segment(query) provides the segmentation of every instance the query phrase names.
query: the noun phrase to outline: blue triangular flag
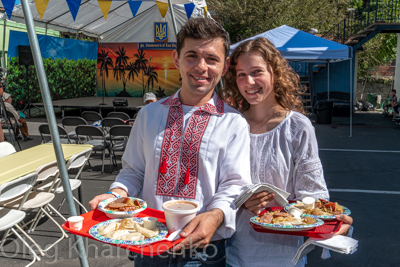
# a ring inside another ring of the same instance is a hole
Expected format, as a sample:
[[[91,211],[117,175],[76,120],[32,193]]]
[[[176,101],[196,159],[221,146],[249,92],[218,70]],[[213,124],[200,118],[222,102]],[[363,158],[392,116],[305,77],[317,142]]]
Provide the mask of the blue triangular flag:
[[[70,10],[72,16],[74,21],[75,21],[79,8],[81,4],[81,1],[83,0],[66,0]]]
[[[13,8],[15,4],[15,1],[17,0],[1,0],[3,4],[3,6],[6,12],[8,19],[10,19],[12,14]]]
[[[195,7],[195,4],[193,3],[187,3],[189,4],[184,4],[184,5],[188,19],[190,19],[191,16]]]
[[[142,1],[128,1],[128,3],[130,7],[131,11],[133,15],[133,17],[135,17],[141,5]]]

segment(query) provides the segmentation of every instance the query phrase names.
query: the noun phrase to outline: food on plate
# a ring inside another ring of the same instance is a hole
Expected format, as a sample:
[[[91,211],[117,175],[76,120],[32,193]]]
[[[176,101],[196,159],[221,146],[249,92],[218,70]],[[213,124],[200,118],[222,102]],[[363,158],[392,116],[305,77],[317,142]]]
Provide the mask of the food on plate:
[[[266,212],[259,215],[258,217],[258,221],[264,223],[272,224],[285,225],[293,226],[294,225],[304,225],[313,224],[317,222],[314,218],[308,217],[300,218],[296,218],[292,215],[288,213],[277,211],[269,211],[271,212]]]
[[[131,218],[125,218],[118,222],[111,223],[106,226],[102,226],[97,229],[99,234],[108,238],[119,240],[134,241],[150,238],[157,236],[160,232],[158,228],[151,230],[144,228],[140,223],[136,222]]]
[[[321,199],[317,199],[319,200],[315,201],[314,208],[306,208],[303,203],[298,201],[294,206],[300,209],[306,214],[321,216],[326,216],[339,215],[344,213],[344,208],[336,202],[332,202],[325,200]]]
[[[144,205],[145,204],[137,199],[133,200],[131,198],[127,197],[122,197],[124,198],[119,198],[112,202],[108,203],[105,207],[106,210],[115,211],[123,211],[121,212],[133,211],[142,208]]]

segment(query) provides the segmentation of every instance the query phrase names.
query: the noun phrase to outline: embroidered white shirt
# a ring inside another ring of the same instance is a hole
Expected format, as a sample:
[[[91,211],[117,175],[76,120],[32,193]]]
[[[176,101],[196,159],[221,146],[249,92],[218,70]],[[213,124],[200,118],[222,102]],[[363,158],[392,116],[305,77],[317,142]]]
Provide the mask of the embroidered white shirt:
[[[250,174],[250,143],[248,125],[246,121],[240,113],[223,103],[215,93],[205,106],[201,107],[202,116],[199,110],[195,110],[188,122],[186,127],[189,132],[183,130],[181,135],[177,129],[177,125],[183,128],[183,113],[178,96],[179,92],[165,100],[161,100],[147,105],[140,110],[134,125],[122,159],[122,169],[110,189],[118,187],[127,191],[130,196],[137,196],[146,200],[149,207],[162,210],[162,203],[172,199],[187,199],[199,202],[199,214],[217,208],[221,209],[224,214],[224,221],[222,226],[218,228],[213,240],[230,237],[234,233],[236,212],[233,203],[234,198],[239,194],[242,186],[251,183]],[[165,158],[168,167],[166,174],[159,174],[159,168]],[[188,184],[183,184],[183,177],[188,168],[190,172],[190,180]],[[174,122],[180,120],[180,124]]]
[[[253,183],[266,182],[274,185],[290,193],[289,200],[301,200],[306,195],[325,199],[329,198],[322,167],[318,154],[318,146],[313,126],[307,117],[297,112],[292,111],[279,125],[269,132],[261,134],[250,134],[251,142],[251,168]],[[235,233],[227,243],[227,263],[232,266],[293,266],[291,262],[298,249],[303,243],[303,237],[287,235],[269,234],[258,233],[249,226],[249,219],[255,215],[246,209],[241,208],[237,214],[237,228]],[[305,266],[305,257],[298,262],[297,266]],[[269,206],[279,206],[272,202]]]

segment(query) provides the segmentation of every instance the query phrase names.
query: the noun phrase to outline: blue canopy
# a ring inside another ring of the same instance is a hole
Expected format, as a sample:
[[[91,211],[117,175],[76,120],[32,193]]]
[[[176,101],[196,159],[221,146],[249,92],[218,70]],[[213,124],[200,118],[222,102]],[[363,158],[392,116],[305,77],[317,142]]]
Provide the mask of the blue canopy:
[[[285,25],[279,27],[254,36],[230,46],[230,52],[243,41],[263,37],[271,41],[280,52],[284,58],[290,61],[317,62],[337,61],[346,60],[351,58],[351,47],[334,42]]]

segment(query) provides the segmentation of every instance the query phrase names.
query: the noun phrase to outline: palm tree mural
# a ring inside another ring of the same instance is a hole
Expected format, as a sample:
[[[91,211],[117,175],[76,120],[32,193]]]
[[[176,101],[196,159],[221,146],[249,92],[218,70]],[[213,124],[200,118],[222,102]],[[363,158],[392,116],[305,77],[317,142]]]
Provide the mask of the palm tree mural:
[[[152,89],[153,92],[154,82],[158,83],[158,76],[157,72],[156,72],[154,67],[151,67],[149,66],[147,71],[146,71],[145,75],[148,76],[147,83],[147,88],[149,93],[149,88],[151,83]]]
[[[144,75],[147,69],[147,65],[148,61],[145,57],[145,54],[143,50],[142,49],[138,49],[138,53],[134,54],[135,59],[136,57],[135,65],[137,69],[138,70],[142,72],[142,80],[143,86],[142,95],[144,95],[145,91],[144,79]]]
[[[126,54],[125,48],[123,46],[118,48],[118,51],[116,51],[117,56],[113,72],[114,73],[114,77],[117,81],[121,80],[123,84],[123,90],[119,93],[115,95],[117,96],[131,96],[126,90],[127,77],[126,74],[126,68],[128,64],[128,60],[129,58]]]
[[[127,67],[128,73],[128,80],[132,80],[132,82],[133,82],[135,78],[135,74],[137,78],[138,76],[139,71],[136,66],[132,61]]]
[[[98,63],[100,63],[100,75],[102,78],[102,90],[105,96],[107,96],[105,81],[106,77],[108,80],[108,71],[109,67],[112,68],[113,68],[113,63],[111,58],[109,57],[108,56],[108,51],[106,52],[105,50],[101,49],[101,53],[98,53]]]

